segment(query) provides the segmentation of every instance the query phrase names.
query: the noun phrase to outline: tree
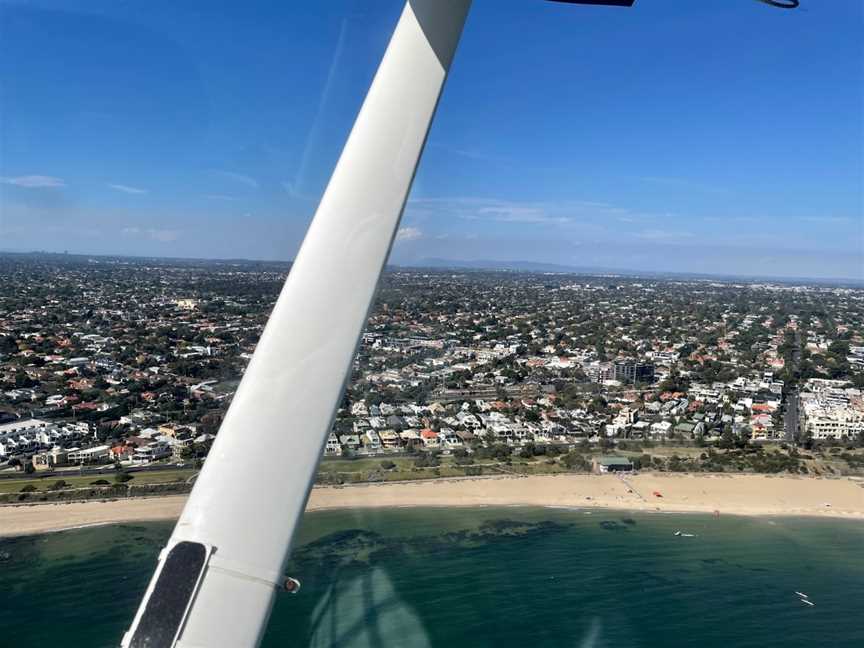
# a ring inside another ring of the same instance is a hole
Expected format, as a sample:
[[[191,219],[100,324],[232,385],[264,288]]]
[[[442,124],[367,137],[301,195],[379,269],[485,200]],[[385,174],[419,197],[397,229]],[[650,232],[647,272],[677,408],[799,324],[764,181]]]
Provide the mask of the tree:
[[[438,455],[433,453],[427,453],[423,452],[418,455],[417,459],[415,459],[415,467],[421,468],[428,467],[435,467],[439,465],[440,461]]]
[[[538,412],[532,409],[528,409],[524,414],[525,420],[531,422],[536,422],[540,421],[540,416]]]
[[[665,380],[660,383],[659,388],[660,392],[685,392],[689,386],[689,381],[681,376],[677,370],[678,369],[673,369]]]
[[[571,451],[562,457],[561,461],[569,470],[589,470],[590,465],[583,455],[575,451]]]

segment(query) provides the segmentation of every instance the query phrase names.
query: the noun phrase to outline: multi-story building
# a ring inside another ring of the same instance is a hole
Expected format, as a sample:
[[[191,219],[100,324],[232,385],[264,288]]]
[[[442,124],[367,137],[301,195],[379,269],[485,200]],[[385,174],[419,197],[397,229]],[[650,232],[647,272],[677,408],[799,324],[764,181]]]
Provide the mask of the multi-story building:
[[[643,383],[644,384],[654,382],[654,365],[649,363],[645,363],[629,360],[623,360],[614,362],[614,379],[627,384]]]

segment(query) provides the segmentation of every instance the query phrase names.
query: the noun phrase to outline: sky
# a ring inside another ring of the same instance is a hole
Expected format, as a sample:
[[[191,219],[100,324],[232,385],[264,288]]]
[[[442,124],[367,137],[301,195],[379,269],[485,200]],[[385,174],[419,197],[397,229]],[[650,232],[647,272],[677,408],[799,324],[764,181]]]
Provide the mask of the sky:
[[[859,0],[801,0],[802,9],[784,12],[750,0],[638,0],[632,9],[578,6],[530,0],[475,0],[426,148],[390,260],[407,266],[431,259],[547,262],[568,266],[789,277],[864,278],[864,6]],[[401,10],[401,0],[329,0],[325,2],[0,1],[0,250],[180,257],[291,260],[297,252]]]

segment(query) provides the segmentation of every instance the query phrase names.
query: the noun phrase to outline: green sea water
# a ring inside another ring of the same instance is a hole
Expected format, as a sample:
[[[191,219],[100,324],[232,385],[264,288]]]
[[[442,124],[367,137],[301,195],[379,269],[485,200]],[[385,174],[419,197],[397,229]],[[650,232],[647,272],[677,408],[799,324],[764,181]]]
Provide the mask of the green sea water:
[[[304,583],[300,595],[279,595],[264,647],[290,646],[500,648],[638,646],[654,647],[801,646],[864,647],[864,523],[784,518],[752,518],[623,513],[556,509],[432,509],[319,512],[307,515],[289,571]],[[161,523],[93,528],[0,541],[0,647],[115,647],[133,614],[172,525]],[[795,590],[807,593],[815,606],[801,604]],[[695,537],[674,536],[677,529]]]

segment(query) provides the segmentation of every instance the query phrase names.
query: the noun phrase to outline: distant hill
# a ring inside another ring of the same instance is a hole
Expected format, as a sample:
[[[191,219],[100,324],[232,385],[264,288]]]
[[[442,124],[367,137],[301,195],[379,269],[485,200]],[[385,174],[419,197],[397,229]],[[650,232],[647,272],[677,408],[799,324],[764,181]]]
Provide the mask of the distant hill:
[[[778,277],[763,275],[712,274],[688,272],[657,271],[591,266],[577,266],[520,260],[462,260],[435,258],[430,257],[408,264],[399,266],[387,264],[388,271],[399,268],[407,269],[497,271],[535,273],[553,273],[598,276],[611,275],[623,277],[680,280],[700,280],[751,283],[767,282],[784,284],[864,288],[864,279],[840,278]],[[244,270],[288,272],[294,261],[234,259],[183,258],[85,254],[42,251],[17,252],[0,249],[0,262],[45,262],[61,264],[142,264],[164,266],[193,266],[197,267],[218,266],[233,266]]]
[[[775,277],[763,275],[712,274],[687,272],[654,271],[604,267],[576,266],[540,262],[513,260],[459,260],[435,258],[424,258],[405,267],[416,268],[424,268],[440,270],[449,269],[501,271],[593,275],[615,275],[625,277],[640,277],[658,279],[687,280],[707,280],[750,283],[757,282],[852,287],[859,288],[864,287],[864,280],[841,278]]]
[[[415,267],[442,269],[506,270],[535,272],[577,273],[592,274],[611,272],[621,273],[623,271],[605,268],[573,266],[549,263],[517,260],[511,261],[479,260],[452,260],[436,258],[424,258],[410,266]]]

